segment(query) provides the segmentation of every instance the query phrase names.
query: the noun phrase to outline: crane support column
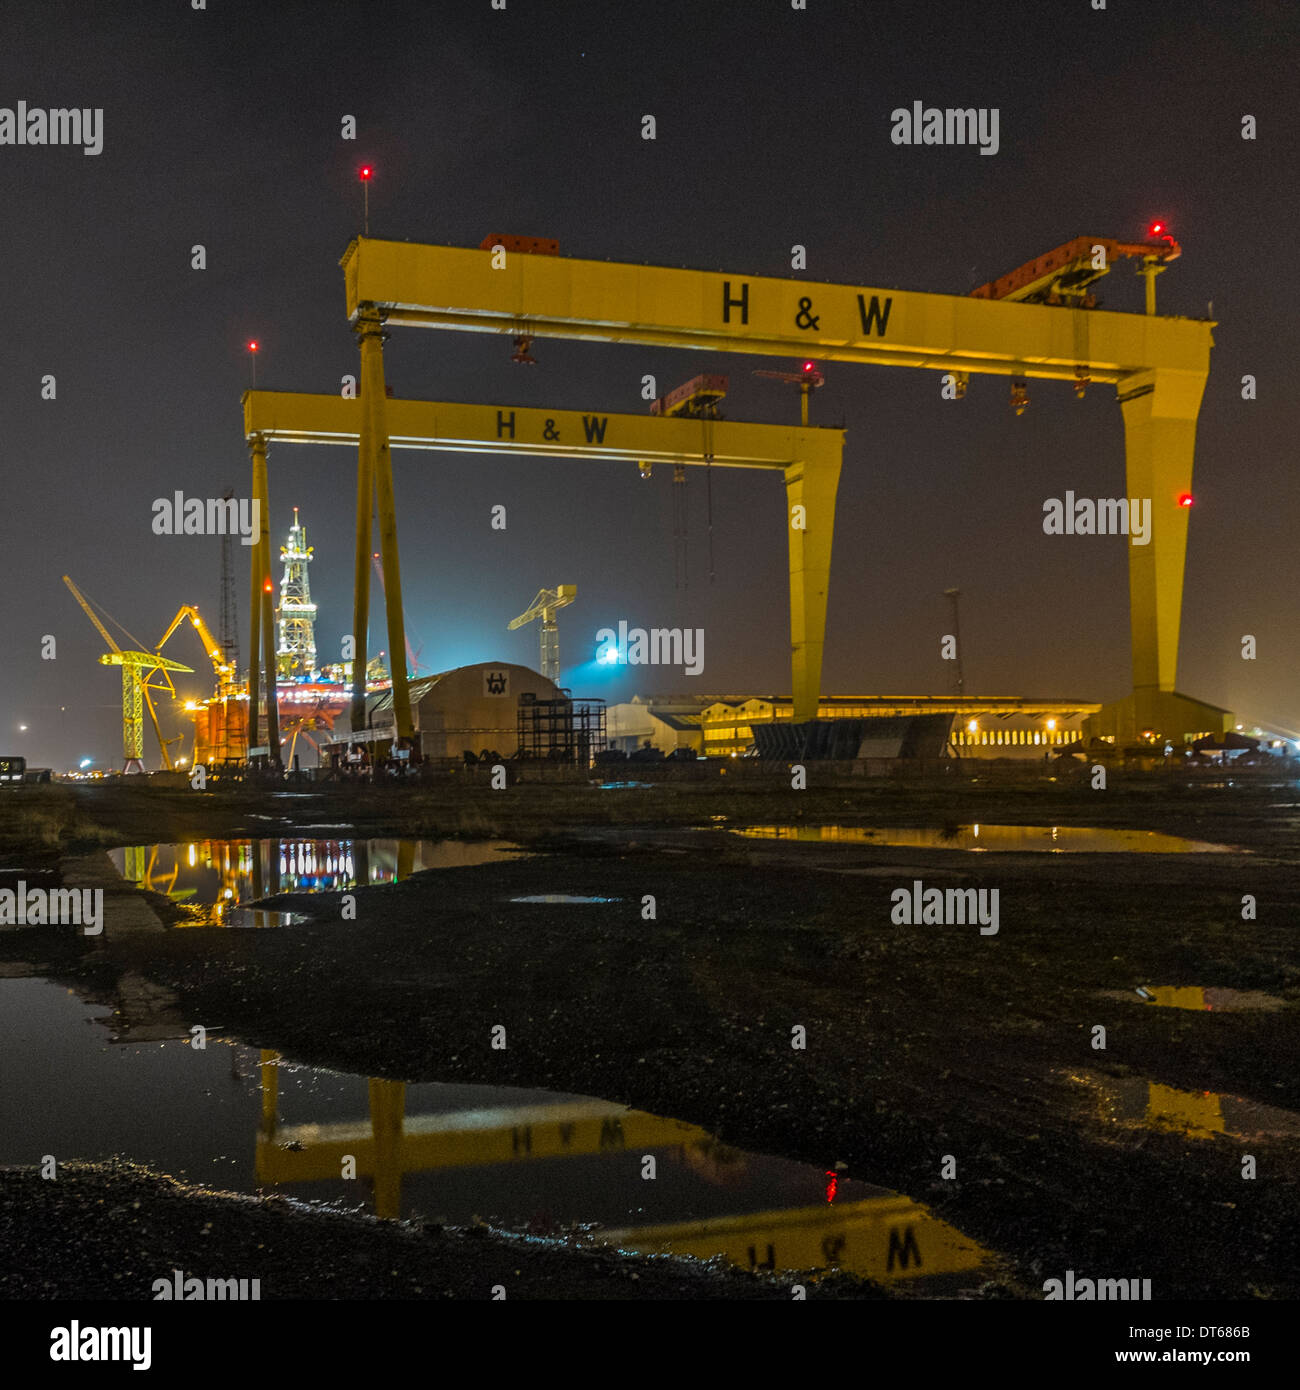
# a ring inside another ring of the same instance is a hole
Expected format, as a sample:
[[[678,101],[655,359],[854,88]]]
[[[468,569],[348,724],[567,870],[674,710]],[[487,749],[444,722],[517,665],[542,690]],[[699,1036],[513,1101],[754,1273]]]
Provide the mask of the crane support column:
[[[259,579],[252,603],[260,608],[260,615],[266,710],[266,737],[271,765],[279,767],[281,760],[278,713],[278,699],[273,587],[271,567],[269,491],[265,440],[255,440],[253,448],[253,489],[261,519],[260,534],[255,550],[259,557]],[[250,718],[256,712],[250,708]]]
[[[789,529],[789,569],[793,718],[797,723],[818,717],[836,496],[840,470],[839,459],[828,462],[802,461],[784,469],[787,498],[787,525]]]
[[[374,488],[363,418],[358,445],[354,587],[353,651],[351,669],[351,728],[354,733],[364,732],[366,718],[365,704],[370,592],[369,586]]]
[[[376,1216],[380,1219],[400,1219],[403,1168],[402,1157],[405,1102],[405,1083],[372,1078],[368,1081],[372,1132],[374,1144],[373,1185]]]
[[[360,445],[361,467],[373,476],[380,535],[380,550],[385,580],[385,600],[396,737],[412,741],[414,737],[406,662],[406,652],[390,441],[388,435],[383,357],[383,329],[381,315],[371,308],[358,315],[356,330],[360,341],[362,418]],[[358,550],[358,577],[361,573],[362,557]],[[354,714],[356,692],[354,683]]]
[[[249,702],[247,748],[259,746],[260,728],[261,668],[261,597],[262,591],[261,566],[262,562],[261,533],[269,521],[258,508],[259,530],[250,548],[249,659]],[[253,475],[253,498],[258,499],[265,490],[267,444],[264,436],[257,435],[250,441]],[[260,492],[258,483],[259,472],[264,483]]]
[[[1125,425],[1127,494],[1130,499],[1150,499],[1151,532],[1148,545],[1129,545],[1130,604],[1135,732],[1161,728],[1162,696],[1175,692],[1189,511],[1182,499],[1190,497],[1197,418],[1206,378],[1205,374],[1154,368],[1129,376],[1116,387]]]

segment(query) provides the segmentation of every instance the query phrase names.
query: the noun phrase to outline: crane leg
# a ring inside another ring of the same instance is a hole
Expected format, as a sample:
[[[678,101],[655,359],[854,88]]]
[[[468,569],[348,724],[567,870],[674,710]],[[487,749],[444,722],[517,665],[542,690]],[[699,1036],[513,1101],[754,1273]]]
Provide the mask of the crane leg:
[[[246,749],[259,746],[261,682],[260,659],[261,643],[261,530],[269,526],[269,519],[259,512],[259,531],[250,548],[249,657],[249,698]],[[253,497],[258,497],[257,482],[260,455],[260,469],[264,472],[266,468],[266,442],[259,435],[251,444],[253,460]]]
[[[373,476],[379,524],[381,554],[383,567],[388,643],[392,681],[392,697],[396,736],[410,741],[414,735],[406,662],[407,647],[403,613],[391,454],[386,419],[386,396],[383,359],[383,327],[378,311],[368,310],[359,315],[357,330],[360,339],[362,408],[360,451]],[[358,574],[363,560],[358,552]]]
[[[1175,692],[1189,512],[1178,500],[1191,489],[1196,423],[1205,381],[1204,375],[1155,368],[1127,378],[1117,387],[1125,425],[1127,493],[1130,499],[1149,499],[1150,527],[1148,544],[1128,546],[1135,731],[1162,726],[1160,711],[1169,702],[1160,698]]]
[[[379,1219],[397,1219],[400,1215],[402,1176],[402,1146],[405,1093],[405,1083],[372,1078],[369,1082],[369,1098],[373,1139],[375,1214]]]
[[[819,704],[836,495],[840,470],[839,461],[824,463],[799,462],[785,469],[789,539],[789,568],[793,719],[800,722],[816,718]]]
[[[363,433],[359,442],[357,476],[355,561],[354,572],[354,602],[351,710],[350,716],[351,728],[354,733],[361,733],[365,727],[366,670],[368,659],[368,629],[370,598],[370,546],[371,542],[374,488],[366,437]]]
[[[262,657],[266,692],[266,732],[270,764],[278,767],[281,763],[279,735],[277,678],[275,647],[274,601],[271,564],[269,496],[265,439],[254,442],[253,456],[254,468],[254,499],[260,503],[259,510],[262,519],[260,541],[255,548],[259,554],[261,577],[256,598],[261,610]]]

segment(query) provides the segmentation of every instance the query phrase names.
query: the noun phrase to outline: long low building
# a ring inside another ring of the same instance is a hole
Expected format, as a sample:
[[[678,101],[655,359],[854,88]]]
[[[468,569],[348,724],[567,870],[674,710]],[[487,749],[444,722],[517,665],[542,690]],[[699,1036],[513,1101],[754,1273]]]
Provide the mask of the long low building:
[[[1084,720],[1097,714],[1101,703],[1064,699],[1034,699],[1008,696],[848,695],[821,698],[818,719],[897,719],[945,715],[951,720],[949,741],[958,756],[1039,760],[1081,739]],[[792,719],[792,700],[786,696],[703,695],[695,696],[635,696],[631,701],[608,707],[607,716],[608,746],[630,751],[648,744],[666,753],[685,747],[709,757],[742,756],[755,746],[754,726]]]

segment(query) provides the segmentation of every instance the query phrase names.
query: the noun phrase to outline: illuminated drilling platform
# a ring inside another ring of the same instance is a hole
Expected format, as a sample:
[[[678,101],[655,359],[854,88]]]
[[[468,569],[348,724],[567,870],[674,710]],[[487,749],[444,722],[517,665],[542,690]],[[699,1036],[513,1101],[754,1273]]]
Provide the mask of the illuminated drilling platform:
[[[278,626],[277,673],[280,681],[312,680],[317,671],[314,623],[317,608],[311,600],[308,567],[312,559],[312,550],[305,542],[305,528],[301,525],[296,506],[287,544],[280,551],[284,567],[280,585],[280,602],[276,614]]]

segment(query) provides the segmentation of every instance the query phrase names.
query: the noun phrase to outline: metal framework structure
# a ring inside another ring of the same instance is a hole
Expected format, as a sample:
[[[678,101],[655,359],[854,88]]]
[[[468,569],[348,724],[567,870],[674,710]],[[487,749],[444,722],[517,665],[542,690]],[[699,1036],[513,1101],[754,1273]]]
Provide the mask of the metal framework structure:
[[[250,391],[243,394],[244,428],[253,459],[253,496],[260,500],[262,518],[269,514],[267,453],[271,443],[355,445],[374,437],[375,402],[383,419],[382,464],[362,468],[358,486],[352,729],[365,728],[365,691],[356,674],[366,668],[371,561],[371,524],[376,468],[388,475],[387,488],[379,490],[388,650],[402,652],[406,647],[398,571],[396,519],[392,501],[390,449],[417,449],[759,469],[781,474],[785,485],[788,521],[793,693],[801,717],[815,717],[820,682],[831,534],[845,431],[696,419],[391,399],[381,390],[364,390],[360,399],[329,395]],[[261,677],[256,653],[261,643],[263,670],[275,671],[269,538],[264,523],[251,559],[249,720],[257,718]],[[408,683],[401,661],[393,666],[393,698],[398,737],[414,738]],[[269,700],[267,744],[274,761],[279,747],[278,712]]]
[[[1213,323],[1155,315],[1152,288],[1146,316],[1046,304],[586,260],[514,252],[502,263],[488,250],[363,239],[352,241],[342,260],[348,316],[361,345],[361,429],[358,474],[358,523],[376,495],[385,549],[391,650],[403,650],[390,450],[398,432],[386,399],[382,346],[386,328],[410,326],[503,334],[528,341],[556,337],[931,369],[956,374],[987,374],[1115,385],[1125,426],[1127,495],[1152,501],[1151,543],[1129,549],[1131,643],[1134,691],[1114,712],[1119,725],[1133,732],[1186,722],[1197,703],[1175,693],[1188,515],[1180,500],[1190,491],[1197,417],[1208,372]],[[806,627],[791,642],[820,652],[824,640],[825,584],[816,598],[802,603]],[[829,575],[832,526],[824,525],[803,547],[807,572]],[[410,720],[405,682],[394,681],[398,725]],[[808,690],[795,685],[796,703],[808,712]],[[358,630],[364,583],[358,570]]]
[[[532,698],[527,693],[520,698],[517,711],[518,756],[522,759],[555,762],[588,767],[597,753],[604,752],[607,746],[605,700],[596,698],[576,699],[564,696],[548,700]]]

